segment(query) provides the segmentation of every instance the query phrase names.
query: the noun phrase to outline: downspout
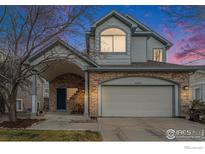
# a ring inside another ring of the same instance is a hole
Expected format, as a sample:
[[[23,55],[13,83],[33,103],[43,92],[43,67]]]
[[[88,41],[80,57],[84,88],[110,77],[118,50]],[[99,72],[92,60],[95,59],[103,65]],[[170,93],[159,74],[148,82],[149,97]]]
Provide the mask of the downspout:
[[[147,36],[149,37],[146,37],[146,61],[148,61],[148,39],[151,37]]]

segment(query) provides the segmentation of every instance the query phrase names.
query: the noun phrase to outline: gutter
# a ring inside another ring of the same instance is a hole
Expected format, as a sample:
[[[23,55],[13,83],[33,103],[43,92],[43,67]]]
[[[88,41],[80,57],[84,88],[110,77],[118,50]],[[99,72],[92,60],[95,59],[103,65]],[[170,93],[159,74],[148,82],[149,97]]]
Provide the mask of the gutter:
[[[194,72],[198,70],[199,69],[193,68],[154,68],[150,67],[144,68],[138,68],[128,67],[124,68],[120,67],[112,68],[114,67],[110,68],[107,67],[101,68],[88,67],[88,71],[92,72],[96,72],[109,71],[109,72],[112,71],[110,72],[123,71],[132,71],[147,72]]]

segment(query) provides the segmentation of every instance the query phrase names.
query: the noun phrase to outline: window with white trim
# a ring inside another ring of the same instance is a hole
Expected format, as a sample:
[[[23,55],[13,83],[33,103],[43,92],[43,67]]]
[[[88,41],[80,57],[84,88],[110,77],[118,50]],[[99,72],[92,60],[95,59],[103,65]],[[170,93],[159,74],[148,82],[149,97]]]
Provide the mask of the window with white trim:
[[[100,40],[101,40],[100,44],[101,48],[101,52],[126,52],[126,33],[123,31],[117,28],[109,28],[101,32]]]
[[[196,87],[194,90],[194,99],[199,100],[201,100],[201,88],[200,87]]]
[[[163,49],[161,48],[157,48],[153,49],[153,60],[158,62],[162,62],[163,60]]]
[[[23,100],[21,99],[17,99],[16,102],[16,111],[23,111]]]

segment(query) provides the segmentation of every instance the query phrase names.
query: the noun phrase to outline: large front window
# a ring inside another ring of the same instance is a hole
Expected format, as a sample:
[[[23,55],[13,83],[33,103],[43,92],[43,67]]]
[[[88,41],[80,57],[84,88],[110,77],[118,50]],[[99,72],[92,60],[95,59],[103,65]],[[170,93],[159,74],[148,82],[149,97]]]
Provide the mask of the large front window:
[[[111,28],[104,30],[101,34],[101,52],[126,52],[126,36],[125,32],[119,29],[115,28]]]

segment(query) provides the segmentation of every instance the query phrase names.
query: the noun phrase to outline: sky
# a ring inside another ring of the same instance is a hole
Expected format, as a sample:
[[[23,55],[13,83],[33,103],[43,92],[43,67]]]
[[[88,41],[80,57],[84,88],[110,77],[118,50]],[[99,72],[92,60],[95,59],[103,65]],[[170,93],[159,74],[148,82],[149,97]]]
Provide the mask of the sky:
[[[92,14],[93,22],[98,20],[110,12],[114,10],[122,14],[127,14],[137,19],[150,28],[171,42],[172,42],[173,46],[167,51],[167,62],[171,63],[191,65],[205,65],[205,6],[161,6],[157,5],[153,6],[134,5],[128,6],[130,5],[107,5],[103,6],[95,6],[95,13],[92,9]],[[65,38],[67,42],[73,46],[81,51],[85,51],[85,32],[90,30],[92,23],[86,20],[81,22],[84,24],[85,29],[79,30],[78,28],[77,31],[81,31],[78,35],[66,34]],[[201,12],[202,19],[196,20],[189,18],[185,20],[177,21],[173,22],[172,17],[167,14],[169,10],[179,13],[181,13],[186,16],[191,15],[201,7]],[[2,13],[3,9],[0,8],[0,14]]]
[[[185,28],[186,22],[185,22],[171,23],[170,18],[166,13],[166,9],[171,9],[179,11],[177,6],[172,6],[171,8],[168,6],[122,6],[117,5],[113,6],[100,6],[94,15],[94,21],[99,19],[113,10],[115,10],[123,14],[128,14],[134,17],[143,23],[150,28],[164,37],[168,40],[174,44],[167,52],[167,62],[171,63],[184,64],[205,65],[205,56],[201,57],[195,55],[187,56],[187,52],[188,54],[192,50],[200,51],[201,53],[205,54],[205,46],[201,46],[201,44],[205,44],[205,30],[203,29],[204,25],[200,22],[195,21],[196,26],[189,28]],[[181,6],[191,11],[194,10],[189,6]],[[91,24],[87,22],[86,26],[88,31]],[[195,22],[190,19],[190,21],[186,21],[189,23]],[[84,40],[81,36],[81,41],[83,44]],[[80,39],[75,39],[78,41]],[[194,45],[194,50],[193,48]]]

